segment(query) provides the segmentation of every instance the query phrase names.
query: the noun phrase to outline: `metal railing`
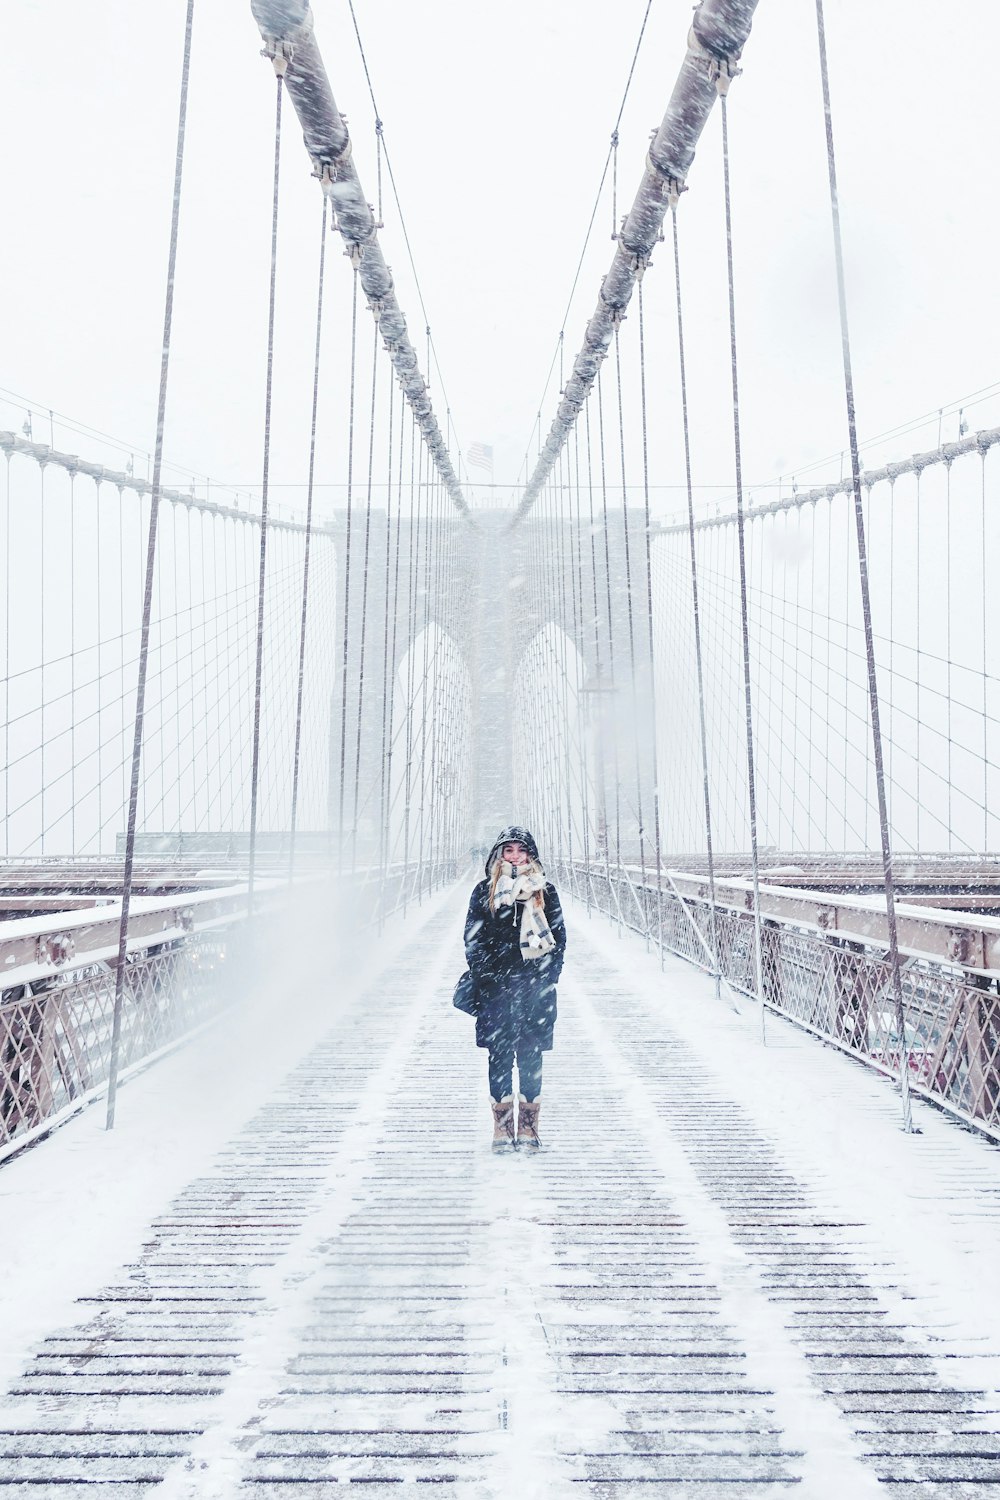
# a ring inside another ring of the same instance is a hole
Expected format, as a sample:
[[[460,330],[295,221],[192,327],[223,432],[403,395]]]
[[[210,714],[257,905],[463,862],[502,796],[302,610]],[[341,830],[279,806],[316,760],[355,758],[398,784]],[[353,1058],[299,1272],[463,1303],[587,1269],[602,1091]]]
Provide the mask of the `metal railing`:
[[[82,896],[63,909],[0,922],[0,1162],[104,1094],[109,1080],[120,901],[84,902]],[[249,950],[246,916],[247,886],[243,882],[224,887],[134,898],[130,916],[119,1070],[120,1079],[186,1040],[226,1009],[236,990],[230,975]],[[359,884],[371,893],[359,906],[359,919],[374,924],[416,905],[459,876],[461,860],[442,858],[389,866],[381,879],[377,867],[342,877],[353,893]],[[257,882],[258,902],[278,904],[301,886],[276,880]],[[337,903],[337,878],[328,875],[332,903]]]
[[[116,902],[100,907],[8,921],[0,927],[0,1161],[103,1094],[109,1080],[117,950],[109,939],[120,905]],[[227,993],[221,977],[245,926],[246,887],[234,887],[223,891],[191,892],[162,901],[140,897],[130,931],[126,966],[119,1077],[147,1063],[199,1029],[225,1006]]]
[[[846,896],[762,886],[762,999],[765,1006],[899,1082],[903,1056],[907,1057],[911,1089],[1000,1141],[1000,968],[993,967],[1000,952],[1000,918],[901,905],[902,971],[906,1033],[904,1048],[895,1023],[887,942],[883,942],[878,898]],[[754,999],[754,916],[748,905],[748,881],[718,880],[714,925],[703,876],[665,871],[660,891],[633,868],[564,862],[553,876],[607,916],[720,979],[735,992]]]
[[[459,877],[466,861],[450,856],[421,862],[397,863],[388,866],[380,879],[378,870],[370,871],[369,878],[373,879],[374,901],[373,919],[380,922],[399,912],[405,912],[412,905],[416,905],[444,885],[454,883]]]

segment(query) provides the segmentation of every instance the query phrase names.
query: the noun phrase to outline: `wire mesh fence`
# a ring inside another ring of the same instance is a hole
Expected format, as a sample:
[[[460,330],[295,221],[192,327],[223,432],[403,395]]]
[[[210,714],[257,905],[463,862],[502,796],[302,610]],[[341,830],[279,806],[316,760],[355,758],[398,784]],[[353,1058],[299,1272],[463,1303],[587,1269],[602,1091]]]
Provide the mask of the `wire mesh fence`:
[[[99,908],[0,924],[0,963],[5,955],[23,965],[19,974],[11,968],[0,994],[0,1161],[104,1093],[109,1080],[115,996],[115,959],[105,950],[85,951],[84,932],[93,945],[98,942]],[[238,978],[260,938],[259,922],[251,934],[246,917],[246,886],[233,886],[221,891],[175,896],[163,905],[139,901],[130,926],[130,949],[126,961],[119,1064],[120,1074],[154,1059],[221,1015],[240,993]],[[361,884],[371,895],[359,908],[359,922],[373,926],[418,905],[459,876],[459,861],[451,857],[398,864],[361,873]],[[357,873],[338,878],[326,871],[292,887],[265,883],[262,894],[271,915],[297,904],[337,911],[347,890],[356,891]],[[202,923],[203,930],[181,931],[174,924],[178,905],[186,923]],[[162,940],[138,935],[152,922],[165,928]],[[27,940],[32,963],[24,967]]]
[[[0,1159],[25,1137],[99,1095],[108,1082],[115,995],[115,967],[104,960],[2,991],[0,1002]],[[155,1055],[197,1029],[222,1009],[227,995],[220,976],[246,924],[241,922],[218,931],[195,933],[128,956],[121,1036],[120,1068],[124,1070]]]
[[[443,857],[438,859],[416,862],[400,863],[389,866],[375,888],[373,920],[382,921],[397,913],[405,913],[410,906],[418,904],[443,886],[454,883],[459,877],[464,862],[454,857]]]
[[[905,1060],[912,1089],[1000,1141],[1000,995],[995,977],[933,955],[904,952],[902,966],[905,1033],[900,1035],[893,1001],[891,968],[883,944],[785,919],[762,918],[760,992],[764,1005],[898,1081]],[[713,909],[708,899],[683,893],[669,873],[663,877],[661,890],[625,867],[574,864],[555,870],[555,878],[604,915],[719,978],[734,992],[757,999],[753,909],[718,901]]]

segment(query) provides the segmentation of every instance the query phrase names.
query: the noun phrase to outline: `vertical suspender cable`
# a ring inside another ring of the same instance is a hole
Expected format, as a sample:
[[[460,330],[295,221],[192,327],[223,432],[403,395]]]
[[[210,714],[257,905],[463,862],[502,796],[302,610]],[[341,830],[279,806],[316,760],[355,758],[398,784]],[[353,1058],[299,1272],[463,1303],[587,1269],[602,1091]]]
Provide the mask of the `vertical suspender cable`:
[[[628,663],[631,679],[631,698],[633,702],[633,742],[636,753],[636,825],[639,830],[639,869],[644,887],[646,882],[646,827],[642,812],[642,752],[639,747],[639,685],[636,680],[636,622],[633,615],[633,568],[631,564],[631,538],[628,532],[628,484],[625,475],[625,412],[622,400],[622,371],[621,326],[615,325],[615,381],[618,392],[618,447],[622,478],[622,542],[625,548],[625,610],[628,620]],[[649,925],[646,921],[646,939],[649,939]]]
[[[554,744],[553,698],[549,698],[543,716],[544,734],[543,764],[546,769],[546,778],[555,788],[555,797],[550,799],[549,816],[549,830],[546,836],[546,844],[554,850],[554,860],[561,865],[562,857],[562,801],[565,777],[559,773],[556,750]],[[554,487],[558,481],[554,465],[547,478],[541,499],[543,525],[545,529],[544,552],[544,578],[542,595],[548,609],[553,609],[556,599],[553,525]],[[540,665],[545,659],[545,645],[540,639],[536,643]]]
[[[566,609],[562,563],[561,508],[564,496],[564,447],[553,468],[549,488],[549,515],[550,595],[553,611],[562,623],[562,629],[549,641],[549,656],[556,674],[556,691],[548,704],[553,766],[558,780],[559,792],[556,804],[558,858],[566,873],[563,878],[568,880],[567,850],[571,811],[569,749],[564,733],[560,744],[560,727],[566,716],[566,665],[564,648],[566,637]]]
[[[594,723],[595,727],[596,851],[598,859],[603,853],[606,879],[610,889],[610,875],[604,754],[604,689],[600,635],[600,612],[598,600],[598,578],[593,483],[593,461],[590,416],[590,397],[585,407],[585,423],[587,454],[589,522],[595,669],[596,679],[594,692],[595,710]]]
[[[71,848],[73,855],[77,855],[76,817],[77,809],[76,776],[77,759],[76,746],[76,642],[75,633],[76,611],[76,474],[70,474],[70,560],[69,601],[70,633],[69,692],[70,703],[71,815]]]
[[[582,530],[582,507],[580,465],[580,432],[578,423],[574,430],[575,501],[572,523],[574,543],[575,585],[579,611],[577,625],[576,687],[577,729],[581,770],[582,815],[583,829],[583,856],[585,872],[587,911],[591,912],[593,892],[592,885],[591,851],[590,766],[586,731],[584,681],[585,671],[585,642],[586,638]]]
[[[275,134],[266,377],[260,532],[252,750],[248,893],[248,915],[253,912],[258,806],[264,624],[267,550],[271,412],[273,381],[273,365],[281,131],[281,113],[285,57],[276,52],[273,58],[276,76]]]
[[[982,598],[979,622],[983,647],[982,698],[983,774],[982,786],[983,792],[983,850],[989,849],[990,785],[988,750],[989,718],[989,679],[987,665],[987,633],[990,605],[987,590],[988,557],[987,544],[986,451],[980,450],[981,467],[979,493],[980,499],[980,523],[978,537],[982,570]]]
[[[9,666],[4,678],[5,707],[4,712],[4,800],[5,816],[3,822],[4,856],[10,857],[10,727],[11,723],[10,704],[10,681],[12,606],[11,504],[10,481],[11,452],[5,454],[5,546],[6,566],[5,570],[4,637],[4,653]],[[97,655],[98,705],[100,709],[102,687],[100,647],[100,618],[98,612]],[[98,824],[101,829],[101,760],[100,755],[101,739],[98,731]],[[98,586],[97,596],[99,612],[100,590]],[[96,853],[101,854],[100,841]],[[97,554],[99,566],[100,550],[99,546]]]
[[[299,781],[309,577],[313,511],[316,443],[323,304],[328,201],[325,192],[323,198],[317,298],[317,307],[308,474],[306,524],[304,550],[295,728],[290,823],[289,880],[294,878],[298,795]]]
[[[606,457],[602,376],[599,366],[596,380],[598,403],[599,444],[600,458],[605,575],[609,654],[609,692],[616,692],[615,673],[614,626],[610,564],[610,531],[608,507],[606,472]],[[615,853],[619,879],[621,872],[621,807],[620,764],[617,720],[612,733],[615,836]]]
[[[446,813],[442,767],[445,746],[449,739],[451,696],[453,676],[451,655],[442,651],[440,675],[441,683],[435,698],[435,719],[432,746],[432,804],[431,835],[435,856],[432,891],[441,879]],[[438,479],[438,513],[436,529],[434,599],[438,630],[442,629],[443,604],[448,595],[445,591],[445,564],[448,559],[446,525],[444,514],[445,498],[443,487]]]
[[[645,553],[647,580],[647,603],[651,720],[651,746],[653,781],[654,836],[657,888],[658,938],[661,966],[663,961],[662,851],[657,726],[656,720],[657,704],[654,647],[652,564],[651,547],[651,524],[649,478],[643,287],[641,277],[638,286],[640,381],[645,528]]]
[[[350,628],[350,559],[353,487],[354,421],[355,413],[358,291],[358,270],[355,264],[353,281],[351,325],[349,415],[345,537],[341,712],[340,719],[341,736],[340,751],[338,817],[338,875],[343,873],[345,792],[346,777],[347,705]]]
[[[606,879],[610,881],[608,858],[606,791],[603,746],[603,683],[596,541],[593,483],[593,461],[590,416],[591,401],[589,395],[585,407],[585,429],[587,453],[587,471],[590,548],[595,669],[594,708],[595,841],[597,858],[604,857]]]
[[[94,572],[96,628],[96,669],[98,724],[102,723],[104,685],[103,676],[103,631],[101,615],[102,581],[101,559],[103,548],[101,517],[101,501],[102,495],[100,481],[95,481],[95,539]],[[96,757],[97,761],[97,833],[96,852],[99,858],[102,852],[103,821],[103,790],[104,774],[103,737],[99,726],[97,737]]]
[[[442,687],[439,700],[434,746],[434,768],[433,785],[436,809],[431,828],[436,838],[436,854],[435,887],[442,881],[447,845],[447,821],[450,814],[450,782],[445,773],[447,747],[455,742],[452,726],[452,704],[455,681],[455,664],[450,651],[442,654]],[[437,532],[435,597],[439,630],[445,618],[445,602],[454,596],[450,588],[451,530],[445,514],[446,498],[444,488],[438,480],[439,512]],[[445,644],[451,646],[450,638]]]
[[[893,860],[889,826],[869,580],[850,343],[826,43],[823,0],[816,0],[816,9],[838,297],[858,555],[859,576],[864,626],[868,689],[883,865],[891,978],[900,1061],[900,1084],[904,1132],[913,1132],[909,1082],[909,1049],[907,1044],[896,914]]]
[[[432,661],[432,677],[430,681],[430,765],[427,786],[427,839],[426,848],[431,855],[427,872],[427,895],[433,890],[436,874],[436,824],[438,820],[438,779],[438,745],[439,713],[441,709],[442,677],[439,667],[439,640],[435,640]],[[433,534],[432,561],[427,562],[430,580],[427,586],[427,599],[438,601],[438,566],[441,559],[441,517],[438,513],[439,491],[435,474],[430,492],[433,526],[427,534],[428,541]]]
[[[421,444],[422,461],[426,461],[425,478],[420,490],[425,500],[423,535],[423,561],[418,560],[418,577],[422,582],[422,658],[420,692],[420,748],[418,832],[419,850],[417,869],[417,903],[422,903],[423,895],[424,865],[427,849],[425,831],[427,812],[427,703],[429,667],[430,547],[430,537],[433,519],[433,495],[432,456],[423,438]]]
[[[719,78],[722,132],[732,392],[742,644],[747,775],[752,868],[754,944],[755,990],[759,1002],[762,1036],[764,1032],[765,1016],[763,989],[763,966],[759,884],[759,864],[750,651],[744,505],[742,481],[742,468],[732,235],[732,225],[726,88],[729,80],[726,74]]]
[[[356,870],[361,764],[362,718],[363,714],[370,548],[376,398],[377,393],[379,330],[377,320],[374,329],[371,380],[371,398],[369,414],[369,440],[362,581],[361,616],[357,702],[357,713],[351,843],[351,871]]]
[[[429,895],[433,886],[435,800],[434,794],[435,754],[435,737],[437,730],[438,697],[441,685],[438,665],[439,653],[439,642],[435,641],[428,672],[429,712],[429,751],[427,737],[423,741],[421,754],[423,779],[426,783],[426,835],[422,838],[424,867],[421,872],[421,885],[426,878]],[[429,523],[426,535],[427,550],[425,572],[425,620],[429,620],[431,600],[434,596],[432,577],[432,558],[437,559],[439,531],[436,511],[438,489],[436,475],[429,476]],[[427,649],[432,649],[428,640]]]
[[[642,796],[641,761],[638,727],[638,689],[636,675],[637,669],[632,594],[631,545],[629,522],[624,437],[623,397],[621,376],[620,325],[616,323],[614,333],[618,420],[622,493],[623,536],[626,584],[625,590],[628,622],[632,703],[633,736],[635,753],[636,809],[641,877],[642,886],[646,884],[645,835]],[[648,922],[645,937],[649,937]]]
[[[573,832],[573,797],[571,777],[572,765],[571,753],[569,700],[570,688],[568,647],[577,641],[575,585],[573,577],[571,548],[572,542],[571,477],[569,448],[565,445],[559,461],[559,504],[557,530],[561,615],[565,623],[571,622],[570,631],[564,628],[560,642],[563,708],[562,712],[567,771],[566,795],[567,857],[574,893],[577,894]],[[567,573],[571,581],[567,589]]]
[[[573,628],[575,695],[577,716],[580,702],[580,649],[582,637],[579,615],[579,599],[576,564],[577,536],[574,495],[578,504],[578,434],[574,432],[574,449],[566,448],[566,491],[564,496],[562,537],[563,541],[564,570],[569,572]],[[585,852],[587,845],[587,822],[586,769],[581,753],[578,760],[581,828],[580,839]],[[579,894],[578,881],[579,875],[574,862],[573,869],[574,893]],[[568,700],[569,685],[567,672],[567,740],[570,720]],[[574,480],[574,451],[577,462],[576,476]],[[582,739],[578,743],[578,751],[582,752]],[[579,732],[579,722],[577,717],[577,735]]]
[[[43,462],[40,466],[39,527],[39,562],[38,585],[39,615],[39,734],[40,796],[39,819],[40,828],[39,853],[44,857],[46,822],[45,808],[47,783],[46,766],[46,749],[47,741],[45,709],[46,705],[45,690],[46,638],[45,627],[48,616],[45,585],[47,571],[46,562],[46,523],[47,509],[45,491],[46,466]]]
[[[163,440],[172,326],[173,302],[190,65],[194,0],[188,0],[186,16],[166,287],[155,446],[136,695],[136,703],[123,876],[122,901],[118,940],[106,1123],[108,1130],[114,1125],[120,1051],[121,1025],[128,929],[133,872],[153,586],[155,573],[157,523],[161,485]]]
[[[560,716],[562,720],[564,765],[562,777],[563,793],[559,800],[559,839],[560,863],[563,863],[562,851],[565,847],[565,868],[571,880],[573,863],[571,762],[569,737],[566,731],[568,720],[568,664],[566,647],[568,631],[567,597],[565,583],[565,515],[566,479],[564,469],[566,453],[565,445],[557,458],[552,493],[552,513],[550,543],[552,562],[552,596],[561,626],[554,643],[552,659],[559,676],[559,691],[561,699]],[[555,725],[553,725],[553,750],[557,751]],[[556,710],[554,700],[549,706],[553,717]],[[565,845],[562,837],[565,827]]]
[[[422,445],[417,442],[417,426],[415,421],[411,426],[409,544],[408,553],[407,646],[407,674],[405,703],[406,721],[404,787],[403,914],[406,915],[406,904],[409,893],[409,861],[412,784],[413,719],[418,562],[421,522],[420,480],[422,467]]]
[[[396,740],[395,709],[398,668],[398,628],[400,593],[400,569],[402,506],[406,416],[409,411],[411,428],[413,424],[412,412],[405,400],[401,400],[394,557],[394,576],[392,590],[392,634],[389,664],[389,697],[387,711],[388,739],[386,761],[387,802],[385,816],[387,856],[387,866],[390,861],[393,846],[390,840],[390,833],[395,796],[393,788],[393,759]]]
[[[382,668],[382,717],[380,767],[379,854],[379,916],[380,924],[384,913],[387,851],[387,835],[386,820],[388,775],[387,734],[391,732],[391,723],[387,721],[390,691],[389,678],[390,600],[392,518],[392,472],[395,380],[389,377],[388,443],[386,489],[383,659]]]
[[[721,971],[719,949],[713,834],[709,769],[707,725],[695,526],[683,320],[677,206],[675,201],[672,206],[672,218],[681,403],[685,466],[691,575],[693,624],[698,695],[709,894],[712,951],[714,956],[716,995],[720,991]]]

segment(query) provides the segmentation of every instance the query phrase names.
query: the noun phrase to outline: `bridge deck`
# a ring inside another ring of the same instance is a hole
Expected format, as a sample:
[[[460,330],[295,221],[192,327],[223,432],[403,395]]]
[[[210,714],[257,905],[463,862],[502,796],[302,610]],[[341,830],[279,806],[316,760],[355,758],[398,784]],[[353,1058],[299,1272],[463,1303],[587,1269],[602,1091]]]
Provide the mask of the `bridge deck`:
[[[363,1483],[366,1496],[398,1495],[400,1481],[449,1484],[461,1496],[749,1496],[1000,1496],[999,1301],[1000,1156],[987,1144],[919,1105],[920,1137],[902,1137],[891,1086],[780,1022],[769,1023],[769,1046],[761,1048],[756,1015],[734,1015],[700,976],[671,961],[664,976],[638,942],[570,910],[572,951],[561,991],[557,1050],[547,1059],[542,1154],[534,1160],[489,1155],[483,1055],[471,1048],[471,1024],[448,1006],[463,896],[449,895],[408,925],[380,975],[339,1001],[335,1017],[288,1071],[277,1049],[273,1089],[216,1151],[206,1128],[203,1163],[177,1192],[164,1161],[162,1199],[136,1252],[106,1246],[116,1268],[99,1276],[91,1247],[105,1209],[80,1210],[81,1186],[66,1184],[66,1243],[34,1278],[71,1273],[76,1238],[89,1270],[70,1279],[77,1301],[19,1326],[26,1345],[0,1406],[0,1497],[90,1494],[94,1482],[115,1481],[115,1496],[313,1496],[334,1483]],[[101,1139],[88,1116],[0,1174],[5,1239],[31,1223],[33,1189],[60,1157],[80,1171]],[[215,1061],[174,1059],[124,1091],[114,1151],[145,1151],[142,1091]],[[23,1266],[0,1290],[9,1307],[33,1285]],[[134,1177],[138,1200],[154,1204],[157,1188]],[[198,1106],[179,1088],[178,1111]]]

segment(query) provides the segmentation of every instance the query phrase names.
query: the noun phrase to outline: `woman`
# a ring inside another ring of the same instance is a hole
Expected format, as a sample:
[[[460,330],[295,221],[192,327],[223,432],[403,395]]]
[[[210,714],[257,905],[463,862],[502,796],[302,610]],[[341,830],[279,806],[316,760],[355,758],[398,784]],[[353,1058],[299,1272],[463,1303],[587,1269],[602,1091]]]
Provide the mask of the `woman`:
[[[552,1049],[556,1008],[556,986],[563,964],[566,934],[558,893],[545,879],[533,837],[525,828],[507,827],[500,833],[486,861],[486,877],[472,891],[464,932],[467,961],[477,991],[476,1045],[489,1049],[489,1082],[494,1121],[493,1151],[506,1152],[521,1146],[530,1150],[540,1147],[538,1128],[543,1051]],[[516,1060],[519,1090],[516,1136],[514,1116],[513,1070]]]

